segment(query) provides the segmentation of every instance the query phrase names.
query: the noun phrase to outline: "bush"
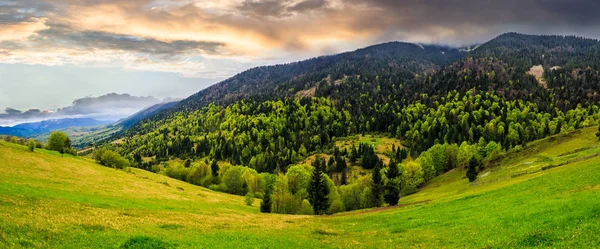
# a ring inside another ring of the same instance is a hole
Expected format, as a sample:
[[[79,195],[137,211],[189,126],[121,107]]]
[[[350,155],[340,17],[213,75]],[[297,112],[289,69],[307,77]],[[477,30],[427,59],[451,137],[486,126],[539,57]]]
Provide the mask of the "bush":
[[[307,199],[304,199],[302,202],[300,212],[300,214],[307,215],[313,215],[314,213],[312,207],[310,203]]]
[[[94,158],[98,163],[102,165],[119,169],[124,169],[124,168],[129,166],[130,162],[125,158],[121,156],[117,153],[107,149],[103,148],[95,152],[94,157]]]
[[[34,140],[32,139],[30,139],[27,144],[28,148],[29,151],[33,152],[35,148],[36,144]]]
[[[335,200],[334,200],[329,208],[328,212],[332,214],[335,213],[342,212],[344,211],[343,202],[339,199]]]
[[[251,193],[247,193],[249,194],[246,194],[245,198],[244,202],[245,200],[246,205],[251,206],[253,206],[253,204],[255,200],[254,195]]]

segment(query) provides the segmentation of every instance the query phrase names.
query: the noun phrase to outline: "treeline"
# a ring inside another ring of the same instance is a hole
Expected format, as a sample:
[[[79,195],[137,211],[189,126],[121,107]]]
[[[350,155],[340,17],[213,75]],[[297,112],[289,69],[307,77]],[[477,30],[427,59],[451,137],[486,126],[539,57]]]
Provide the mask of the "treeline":
[[[70,138],[66,134],[62,132],[52,132],[46,144],[36,141],[32,139],[27,139],[11,136],[4,136],[4,141],[27,146],[30,151],[34,151],[36,148],[41,149],[45,149],[59,152],[61,155],[66,153],[77,157],[77,151],[72,147]]]
[[[328,214],[365,208],[380,207],[384,205],[396,205],[402,196],[416,192],[418,187],[437,176],[456,168],[466,169],[472,159],[476,161],[475,175],[489,162],[499,157],[504,151],[500,145],[494,142],[470,145],[466,143],[437,145],[424,152],[415,160],[408,159],[400,160],[392,158],[387,166],[380,158],[373,160],[372,169],[366,171],[361,167],[368,159],[372,149],[369,145],[361,144],[354,150],[340,150],[335,146],[329,161],[318,154],[312,164],[298,164],[290,166],[285,173],[260,173],[249,167],[232,165],[226,162],[219,163],[215,160],[176,160],[156,165],[154,170],[167,176],[219,191],[238,195],[255,197],[261,199],[261,211],[266,212],[293,214]],[[401,156],[405,154],[404,149],[394,149],[392,154]],[[355,157],[355,162],[351,162],[351,157]]]
[[[348,112],[335,108],[332,102],[324,98],[271,101],[260,102],[249,100],[241,101],[226,107],[211,105],[188,115],[179,114],[158,122],[141,123],[141,127],[148,128],[152,132],[142,133],[126,138],[124,143],[108,145],[120,153],[134,158],[138,166],[148,169],[153,165],[174,158],[203,158],[207,156],[220,160],[224,160],[237,165],[246,165],[260,172],[285,172],[288,166],[303,159],[311,152],[331,149],[333,138],[346,136],[351,133],[353,125]],[[154,161],[149,163],[142,161],[143,157],[153,157]]]
[[[123,143],[108,145],[118,152],[134,159],[134,166],[150,170],[153,165],[176,158],[186,159],[210,157],[237,165],[245,165],[260,172],[286,172],[288,166],[297,163],[312,153],[332,149],[334,139],[363,131],[380,130],[400,139],[415,155],[437,144],[466,142],[470,144],[493,141],[508,149],[551,135],[597,124],[600,119],[599,108],[595,105],[584,107],[580,105],[564,113],[556,104],[550,104],[543,108],[532,102],[519,100],[508,100],[489,92],[470,90],[463,94],[453,91],[442,97],[423,96],[422,100],[404,107],[392,105],[378,105],[368,114],[361,116],[351,116],[349,111],[337,108],[332,101],[322,98],[257,102],[253,101],[241,101],[227,107],[211,105],[189,115],[175,115],[159,122],[145,123],[141,126],[155,127],[151,132],[127,137]],[[366,123],[355,123],[362,119]],[[152,157],[151,161],[141,159]]]

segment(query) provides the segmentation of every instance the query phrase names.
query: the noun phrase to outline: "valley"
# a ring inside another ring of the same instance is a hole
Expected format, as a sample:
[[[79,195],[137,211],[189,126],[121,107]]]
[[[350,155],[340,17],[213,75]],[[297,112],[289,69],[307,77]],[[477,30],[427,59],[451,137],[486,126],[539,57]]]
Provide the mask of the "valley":
[[[260,214],[257,200],[252,207],[245,205],[242,197],[220,193],[138,169],[116,170],[98,165],[88,159],[75,157],[61,157],[56,153],[41,150],[31,153],[22,146],[0,142],[0,161],[9,163],[0,164],[0,214],[0,244],[9,248],[34,247],[68,248],[81,247],[106,248],[191,248],[206,247],[221,248],[290,247],[352,248],[477,247],[505,248],[510,247],[598,247],[600,242],[596,232],[600,223],[598,194],[600,190],[600,157],[585,157],[596,153],[594,148],[600,144],[593,136],[594,129],[586,129],[533,142],[520,152],[509,154],[473,184],[469,184],[462,170],[451,171],[424,185],[418,193],[400,198],[400,207],[359,211],[328,216]],[[577,158],[587,158],[546,170],[539,170],[541,165],[572,160]],[[506,177],[526,170],[530,173],[516,177]],[[561,155],[566,148],[577,153]]]
[[[11,248],[447,248],[594,248],[600,246],[599,228],[600,144],[600,58],[600,41],[578,37],[505,33],[481,44],[465,48],[395,42],[382,43],[351,51],[290,63],[250,68],[179,101],[155,104],[117,122],[93,127],[61,127],[37,136],[37,140],[20,138],[34,135],[5,136],[0,143],[0,246]]]

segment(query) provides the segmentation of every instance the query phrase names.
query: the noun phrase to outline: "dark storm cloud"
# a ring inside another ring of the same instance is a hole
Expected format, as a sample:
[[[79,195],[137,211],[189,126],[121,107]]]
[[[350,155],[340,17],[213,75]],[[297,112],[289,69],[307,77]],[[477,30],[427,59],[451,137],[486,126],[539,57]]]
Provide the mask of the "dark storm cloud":
[[[288,7],[288,11],[297,12],[302,12],[315,10],[322,9],[326,7],[327,7],[327,1],[325,0],[307,0],[298,3],[292,6]]]
[[[42,1],[36,0],[32,0],[4,1],[0,0],[0,22],[4,23],[17,22],[25,20],[32,17],[39,17],[44,16],[51,12],[56,10],[52,4]]]
[[[5,109],[5,112],[10,115],[17,115],[22,113],[22,111],[12,108],[9,107]]]
[[[294,13],[303,14],[301,13],[314,10],[325,9],[327,6],[327,0],[307,0],[293,3],[295,2],[288,0],[246,0],[237,8],[245,13],[249,14],[256,17],[284,17],[289,16]]]
[[[256,16],[261,17],[266,17],[271,16],[276,17],[280,17],[284,15],[286,7],[285,8],[286,1],[274,0],[247,0],[241,4],[238,8],[245,13]]]
[[[511,31],[517,31],[533,33],[560,34],[573,34],[587,36],[598,37],[600,33],[597,28],[600,24],[600,1],[592,0],[548,0],[544,1],[522,0],[487,1],[477,0],[407,0],[403,1],[387,0],[347,0],[346,5],[358,6],[371,10],[373,14],[385,17],[380,19],[363,18],[364,24],[370,27],[375,27],[379,26],[384,29],[383,37],[392,38],[397,36],[396,32],[403,33],[399,38],[417,35],[443,39],[436,42],[445,43],[469,43],[475,40],[488,39],[490,35]],[[446,37],[449,41],[442,40]],[[442,32],[447,32],[446,36]]]
[[[50,29],[38,32],[41,36],[48,37],[55,43],[59,42],[66,47],[74,47],[82,49],[99,49],[118,50],[160,55],[176,55],[196,51],[208,54],[213,54],[218,52],[217,50],[225,44],[214,42],[191,41],[179,40],[167,42],[149,38],[145,38],[127,35],[111,34],[111,33],[96,31],[74,31],[70,30],[66,27],[55,26]]]

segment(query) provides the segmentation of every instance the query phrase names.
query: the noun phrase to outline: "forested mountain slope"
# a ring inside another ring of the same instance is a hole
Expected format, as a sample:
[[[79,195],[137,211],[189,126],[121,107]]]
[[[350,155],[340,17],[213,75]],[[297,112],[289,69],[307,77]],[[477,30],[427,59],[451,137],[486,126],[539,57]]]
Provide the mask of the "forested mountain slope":
[[[245,98],[255,97],[259,99],[265,99],[294,96],[299,91],[310,89],[324,82],[334,82],[349,76],[360,76],[373,77],[379,75],[385,75],[399,81],[413,78],[415,73],[434,72],[440,67],[460,58],[465,54],[456,49],[444,47],[397,42],[390,42],[336,55],[324,56],[303,61],[286,64],[253,68],[199,92],[182,101],[173,111],[186,110],[196,110],[212,102],[227,104]]]
[[[483,147],[490,142],[496,142],[507,150],[546,136],[596,124],[600,119],[597,105],[599,84],[596,40],[556,36],[534,36],[509,33],[492,40],[467,53],[455,49],[400,43],[387,43],[333,56],[326,56],[295,63],[251,69],[202,91],[184,100],[177,106],[139,123],[125,133],[120,142],[106,145],[141,162],[141,158],[152,158],[151,165],[174,158],[188,159],[209,157],[252,167],[260,171],[286,170],[289,165],[300,162],[303,157],[316,152],[332,152],[336,138],[359,133],[380,132],[401,139],[415,157],[435,144],[479,144]],[[542,85],[534,76],[527,74],[527,68],[538,64],[549,67],[545,75],[547,86]]]

